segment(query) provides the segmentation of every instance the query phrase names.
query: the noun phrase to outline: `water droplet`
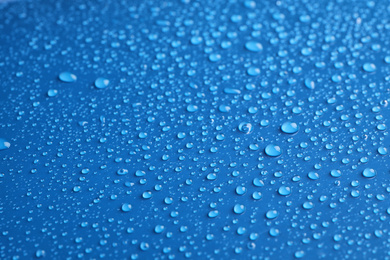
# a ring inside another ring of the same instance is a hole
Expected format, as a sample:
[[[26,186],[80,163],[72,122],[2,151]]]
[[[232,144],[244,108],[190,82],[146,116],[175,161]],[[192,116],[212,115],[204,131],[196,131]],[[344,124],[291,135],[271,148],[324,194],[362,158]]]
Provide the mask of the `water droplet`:
[[[62,82],[71,83],[76,81],[77,79],[76,75],[73,74],[69,72],[63,72],[59,74],[59,78]]]
[[[225,113],[229,112],[231,109],[231,107],[226,105],[220,105],[219,107],[219,111]]]
[[[246,188],[242,186],[238,186],[237,188],[236,186],[236,194],[239,195],[244,195],[246,192]]]
[[[252,76],[256,76],[260,75],[261,72],[259,68],[255,67],[249,67],[247,71],[248,75]]]
[[[142,198],[147,199],[153,198],[152,197],[152,192],[150,191],[146,191],[142,193]]]
[[[96,79],[94,85],[95,83],[95,87],[99,89],[103,89],[107,87],[108,87],[109,83],[109,80],[104,78],[99,77],[99,78]]]
[[[219,214],[218,210],[213,210],[208,213],[208,217],[213,218],[217,217]]]
[[[140,249],[143,251],[149,250],[150,246],[149,244],[145,242],[141,242],[140,245]]]
[[[309,210],[313,208],[314,206],[315,205],[311,202],[304,202],[302,206],[304,209]]]
[[[278,192],[280,195],[287,196],[291,194],[291,188],[286,186],[281,186],[280,188],[279,186]]]
[[[305,256],[305,252],[303,251],[296,251],[294,255],[295,257],[295,258],[299,259]]]
[[[256,192],[253,192],[252,197],[254,200],[260,200],[262,197],[262,193],[258,191],[254,191]]]
[[[315,83],[312,79],[308,78],[306,79],[305,79],[304,83],[307,88],[313,90],[315,87]]]
[[[190,112],[194,112],[198,110],[198,106],[190,104],[190,105],[187,106],[187,111]]]
[[[386,155],[388,153],[388,149],[385,147],[379,147],[378,149],[378,153],[381,155]]]
[[[286,122],[282,124],[281,129],[284,133],[290,134],[294,134],[294,133],[298,132],[299,128],[297,124],[293,122]]]
[[[267,210],[266,217],[269,219],[273,219],[277,218],[279,214],[278,211],[274,210],[269,210],[268,212]]]
[[[219,54],[212,54],[209,56],[209,60],[212,62],[216,62],[220,60],[221,60],[221,55]]]
[[[250,41],[246,43],[245,46],[246,49],[252,52],[259,52],[263,50],[263,47],[261,43],[253,41]]]
[[[265,153],[269,156],[273,157],[277,157],[281,155],[282,153],[282,149],[278,146],[276,145],[271,144],[267,145],[265,149]]]
[[[132,205],[128,203],[125,203],[121,206],[121,210],[124,212],[128,212],[132,209]]]
[[[9,148],[11,145],[8,141],[2,138],[0,138],[0,150],[4,150]]]
[[[375,64],[371,63],[365,63],[363,66],[363,70],[367,72],[372,72],[376,71],[376,67]]]
[[[332,171],[331,169],[330,175],[333,177],[337,178],[341,176],[342,174],[340,170],[337,170],[333,169]]]
[[[154,230],[155,232],[155,233],[159,234],[163,232],[165,229],[166,228],[162,225],[156,225]]]
[[[247,134],[251,133],[253,131],[253,127],[251,123],[245,122],[243,122],[239,124],[238,128],[240,132]]]
[[[370,168],[367,168],[363,170],[362,175],[366,178],[372,178],[376,176],[376,171],[374,169]]]
[[[54,89],[49,89],[51,90],[48,90],[47,94],[49,97],[53,97],[57,95],[58,94],[58,90]]]
[[[118,170],[117,171],[117,175],[124,175],[128,174],[128,170],[126,169],[120,169]]]
[[[38,249],[37,251],[36,249],[35,256],[37,258],[41,258],[45,257],[46,253],[44,250]]]
[[[241,204],[236,204],[233,209],[234,213],[239,214],[243,214],[245,211],[245,206]]]
[[[276,237],[280,235],[280,233],[279,229],[273,228],[271,228],[269,232],[269,233],[272,237]]]

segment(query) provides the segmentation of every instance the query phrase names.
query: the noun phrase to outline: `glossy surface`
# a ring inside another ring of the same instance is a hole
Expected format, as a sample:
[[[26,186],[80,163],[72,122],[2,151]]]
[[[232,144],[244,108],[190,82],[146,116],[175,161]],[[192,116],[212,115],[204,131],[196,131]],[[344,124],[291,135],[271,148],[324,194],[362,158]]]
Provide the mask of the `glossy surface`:
[[[54,1],[16,1],[0,4],[0,196],[0,259],[9,259],[338,259],[388,259],[390,223],[389,133],[390,27],[388,1],[241,1],[237,0],[193,1],[69,1]]]

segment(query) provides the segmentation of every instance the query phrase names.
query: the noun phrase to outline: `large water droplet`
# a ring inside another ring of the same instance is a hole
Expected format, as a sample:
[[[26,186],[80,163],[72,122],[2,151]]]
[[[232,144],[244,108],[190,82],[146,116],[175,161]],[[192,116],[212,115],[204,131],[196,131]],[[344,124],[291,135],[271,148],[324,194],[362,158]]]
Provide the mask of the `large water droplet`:
[[[155,232],[155,233],[159,234],[163,232],[165,229],[166,228],[162,225],[156,225],[154,230]]]
[[[281,186],[280,188],[279,186],[278,192],[280,195],[287,196],[291,194],[291,188],[286,186]]]
[[[2,138],[0,138],[0,150],[4,150],[9,148],[11,145],[8,141]]]
[[[363,70],[367,72],[372,72],[376,71],[376,67],[375,64],[371,63],[365,63],[363,66]]]
[[[208,213],[208,217],[213,218],[217,217],[219,214],[218,210],[213,210]]]
[[[253,41],[250,41],[246,43],[245,46],[246,49],[252,52],[259,52],[263,50],[263,47],[261,43]]]
[[[124,212],[128,212],[132,209],[132,205],[128,203],[125,203],[121,206],[121,210]]]
[[[268,212],[267,210],[266,217],[269,219],[276,219],[274,218],[278,217],[279,214],[278,211],[274,210],[269,210]]]
[[[104,78],[100,78],[102,77],[98,78],[94,81],[96,82],[94,83],[96,88],[101,89],[102,89],[106,88],[109,84],[109,80]]]
[[[187,111],[190,112],[194,112],[198,110],[198,106],[190,104],[190,105],[187,106]]]
[[[54,89],[49,89],[51,90],[48,90],[47,94],[49,97],[53,97],[57,95],[58,94],[58,90]]]
[[[219,107],[219,111],[225,113],[229,112],[231,110],[230,106],[224,105],[220,105]]]
[[[261,71],[259,68],[255,67],[249,67],[247,71],[248,75],[252,76],[256,76],[260,75]]]
[[[332,171],[331,169],[330,175],[333,177],[337,178],[341,176],[342,174],[340,170],[337,170],[333,169]]]
[[[253,131],[253,127],[251,123],[245,122],[243,122],[239,124],[238,128],[240,132],[247,134],[251,133]]]
[[[118,170],[117,171],[117,175],[124,175],[128,174],[128,170],[126,169],[120,169]]]
[[[308,78],[306,79],[305,79],[304,83],[307,88],[310,89],[314,89],[315,87],[315,83],[312,79]]]
[[[286,122],[282,124],[281,128],[282,132],[289,134],[293,134],[297,132],[298,132],[299,128],[297,124],[293,122]]]
[[[370,168],[367,168],[363,170],[362,175],[366,178],[372,178],[376,176],[376,171],[374,169]]]
[[[245,206],[241,204],[236,204],[233,209],[234,213],[239,214],[243,214],[245,211]]]
[[[74,82],[78,79],[77,78],[76,75],[73,74],[69,72],[63,72],[59,74],[59,79],[63,82],[69,83]]]
[[[269,156],[274,157],[280,156],[282,154],[282,150],[279,146],[271,144],[270,144],[268,145],[267,145],[265,149],[265,153]]]
[[[279,229],[273,228],[271,228],[269,232],[269,233],[272,237],[276,237],[280,235],[280,233]]]

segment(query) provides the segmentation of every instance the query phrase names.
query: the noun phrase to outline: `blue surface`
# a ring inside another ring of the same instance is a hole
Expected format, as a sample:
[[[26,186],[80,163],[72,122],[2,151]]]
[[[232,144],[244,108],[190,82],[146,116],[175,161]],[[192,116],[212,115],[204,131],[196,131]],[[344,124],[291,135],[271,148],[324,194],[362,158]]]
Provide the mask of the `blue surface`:
[[[388,1],[221,1],[71,1],[20,1],[0,4],[0,159],[0,259],[100,259],[383,259],[389,259],[390,205],[389,150],[390,52],[390,9]]]

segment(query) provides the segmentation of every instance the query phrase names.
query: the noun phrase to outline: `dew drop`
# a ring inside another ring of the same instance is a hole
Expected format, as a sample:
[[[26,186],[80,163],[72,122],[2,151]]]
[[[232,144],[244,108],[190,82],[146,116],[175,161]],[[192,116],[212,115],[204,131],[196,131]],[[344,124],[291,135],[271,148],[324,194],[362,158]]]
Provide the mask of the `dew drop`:
[[[250,41],[246,43],[245,46],[246,49],[252,52],[261,52],[263,49],[263,47],[261,43],[253,41]]]
[[[363,66],[363,70],[367,72],[372,72],[376,71],[376,67],[375,64],[371,63],[365,63]]]
[[[99,89],[103,89],[107,87],[108,87],[109,83],[109,80],[108,79],[99,77],[99,78],[96,79],[94,85],[95,83],[95,87]]]
[[[219,214],[218,210],[213,210],[208,213],[208,217],[213,218],[217,217]]]
[[[243,214],[245,211],[245,206],[241,204],[236,204],[233,209],[234,213],[239,214]]]
[[[11,145],[6,139],[0,138],[0,150],[4,150],[9,148]]]
[[[271,144],[267,145],[265,149],[265,153],[269,156],[273,157],[277,157],[281,155],[282,153],[282,149],[278,146],[276,145]]]
[[[190,112],[196,112],[198,110],[198,106],[190,104],[190,105],[187,106],[187,111]]]
[[[313,80],[309,78],[305,79],[304,83],[306,87],[307,88],[313,90],[315,88],[315,84]]]
[[[279,186],[278,193],[283,196],[287,196],[291,194],[291,188],[287,186],[281,186],[280,188]]]
[[[362,175],[366,178],[372,178],[376,176],[376,171],[374,169],[370,168],[367,168],[363,170]]]
[[[255,67],[249,67],[247,71],[248,75],[252,76],[256,76],[260,75],[261,72],[259,68]]]
[[[121,206],[121,210],[124,212],[128,212],[132,209],[132,205],[128,203],[125,203]]]
[[[286,122],[282,124],[281,128],[282,132],[289,134],[293,134],[297,132],[298,132],[299,128],[297,124],[293,122]]]
[[[156,225],[154,229],[155,233],[159,234],[163,232],[165,230],[165,226],[161,225]]]
[[[126,169],[120,169],[118,170],[117,171],[117,175],[124,175],[128,174],[128,170]]]
[[[76,81],[77,79],[76,75],[73,74],[69,72],[63,72],[59,74],[59,78],[62,82],[71,83]]]
[[[266,217],[266,218],[270,219],[274,219],[278,217],[279,214],[278,211],[274,210],[269,210],[268,212],[267,210]]]
[[[228,113],[231,109],[231,107],[226,105],[220,105],[218,109],[219,109],[220,112],[224,113]]]
[[[245,122],[243,122],[239,124],[238,129],[241,132],[247,134],[251,133],[253,131],[253,127],[251,123]]]
[[[47,94],[49,97],[53,97],[57,96],[58,92],[59,91],[55,89],[51,89],[49,90],[48,90]]]
[[[269,231],[269,233],[272,237],[276,237],[280,235],[280,233],[279,229],[273,228],[272,227]]]
[[[332,170],[331,170],[330,174],[331,176],[336,178],[341,177],[342,174],[340,170],[336,170],[334,169]]]

